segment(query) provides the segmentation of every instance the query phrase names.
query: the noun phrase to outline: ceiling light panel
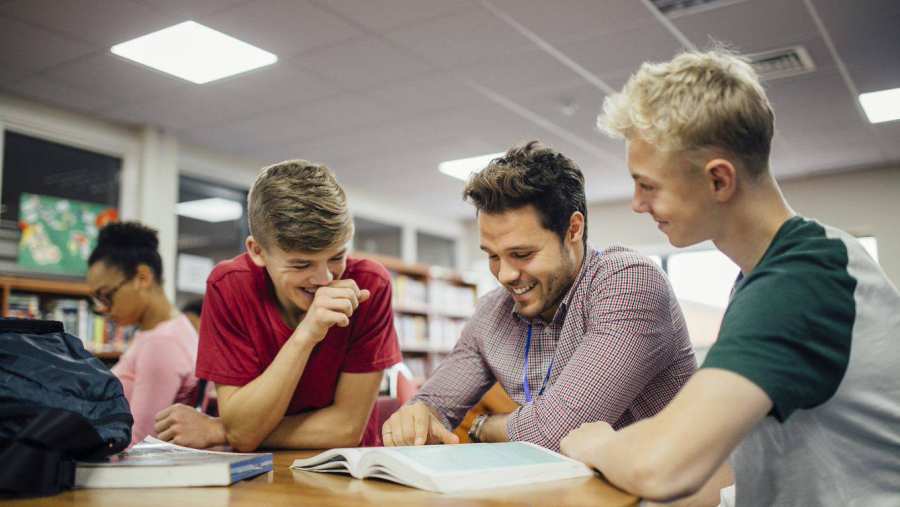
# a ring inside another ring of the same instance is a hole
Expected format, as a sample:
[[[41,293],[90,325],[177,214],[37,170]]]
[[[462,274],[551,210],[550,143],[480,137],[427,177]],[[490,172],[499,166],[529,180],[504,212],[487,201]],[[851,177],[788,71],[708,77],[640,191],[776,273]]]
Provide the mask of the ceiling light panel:
[[[275,63],[278,59],[276,55],[191,20],[112,46],[111,52],[117,55],[197,84],[206,83]]]

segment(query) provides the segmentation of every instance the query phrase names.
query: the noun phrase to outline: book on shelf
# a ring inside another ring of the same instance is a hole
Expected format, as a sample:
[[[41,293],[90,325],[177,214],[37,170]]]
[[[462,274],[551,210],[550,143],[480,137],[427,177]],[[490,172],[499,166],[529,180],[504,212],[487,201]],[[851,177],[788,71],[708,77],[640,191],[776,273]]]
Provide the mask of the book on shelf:
[[[421,315],[396,314],[394,320],[396,330],[398,335],[399,343],[401,347],[428,347],[428,342],[427,334],[428,326],[428,319]]]
[[[295,460],[291,468],[305,471],[347,474],[357,479],[372,478],[385,480],[420,489],[443,493],[452,493],[592,476],[592,470],[580,462],[527,442],[469,444],[370,448],[333,449],[309,458]]]
[[[476,299],[476,293],[473,287],[455,285],[445,281],[439,280],[431,280],[428,286],[428,302],[430,307],[438,312],[462,318],[470,316],[474,311]]]
[[[427,379],[429,371],[428,364],[425,358],[420,356],[421,357],[404,357],[403,361],[412,373],[414,378],[423,380]]]
[[[167,443],[148,436],[143,441],[103,462],[80,462],[76,464],[75,486],[81,488],[133,488],[211,486],[226,486],[241,480],[272,471],[273,457],[272,453],[239,453],[198,450]]]
[[[37,295],[31,294],[23,294],[11,293],[8,299],[8,310],[7,317],[29,319],[39,319],[42,314],[40,310],[40,299]]]
[[[392,273],[393,303],[395,307],[400,307],[421,309],[424,311],[427,307],[427,290],[425,281],[401,274]]]
[[[429,320],[429,329],[428,334],[432,347],[438,350],[450,350],[457,342],[466,323],[466,320],[454,319],[437,316],[432,316]]]
[[[8,299],[8,317],[54,320],[61,322],[65,332],[82,339],[85,349],[96,352],[123,352],[130,341],[133,331],[114,324],[110,320],[91,311],[90,302],[84,298],[63,297],[26,293],[12,292]]]

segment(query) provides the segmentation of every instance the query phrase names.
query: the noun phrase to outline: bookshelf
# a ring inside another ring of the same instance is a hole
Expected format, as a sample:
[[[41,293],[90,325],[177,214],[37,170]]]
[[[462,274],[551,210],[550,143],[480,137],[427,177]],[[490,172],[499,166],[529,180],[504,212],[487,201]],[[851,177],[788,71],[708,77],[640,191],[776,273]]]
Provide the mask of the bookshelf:
[[[404,360],[420,384],[429,377],[440,362],[453,348],[465,323],[473,315],[477,294],[477,286],[452,270],[415,263],[406,263],[397,258],[354,251],[353,257],[375,260],[385,266],[392,275],[394,320]]]
[[[88,285],[82,281],[62,279],[0,275],[0,310],[4,317],[35,318],[62,321],[66,332],[83,339],[85,348],[102,360],[108,362],[115,362],[127,346],[128,336],[105,318],[95,315],[91,311],[89,298],[90,292]]]

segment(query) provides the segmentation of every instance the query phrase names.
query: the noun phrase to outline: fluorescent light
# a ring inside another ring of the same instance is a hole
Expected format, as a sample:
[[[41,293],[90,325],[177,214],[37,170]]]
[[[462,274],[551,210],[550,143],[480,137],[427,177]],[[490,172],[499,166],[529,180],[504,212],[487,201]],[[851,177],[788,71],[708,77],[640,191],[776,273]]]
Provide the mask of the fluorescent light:
[[[278,56],[193,21],[187,21],[111,47],[112,53],[197,84],[201,84],[275,63]]]
[[[871,124],[872,123],[881,123],[900,119],[900,88],[896,88],[875,92],[859,94],[859,100]]]
[[[471,174],[485,168],[490,161],[496,158],[503,156],[503,152],[441,162],[438,167],[439,171],[452,177],[466,181]]]
[[[203,221],[215,223],[236,220],[241,218],[243,214],[243,208],[242,204],[231,200],[217,197],[183,202],[176,204],[176,212],[178,215],[192,218]]]

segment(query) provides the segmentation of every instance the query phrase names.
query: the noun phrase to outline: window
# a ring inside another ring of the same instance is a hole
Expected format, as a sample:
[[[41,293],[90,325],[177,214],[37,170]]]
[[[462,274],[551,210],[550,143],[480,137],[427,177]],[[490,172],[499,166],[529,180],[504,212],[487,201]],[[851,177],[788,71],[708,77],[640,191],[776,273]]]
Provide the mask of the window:
[[[113,218],[119,203],[121,162],[119,158],[6,130],[3,135],[2,188],[0,219],[0,270],[7,272],[31,272],[35,271],[80,276],[86,271],[86,258],[95,245],[98,221]],[[32,263],[19,255],[20,223],[23,219],[28,221],[39,220],[44,248]],[[53,217],[43,211],[23,215],[20,209],[24,196],[33,209],[52,210]]]
[[[716,308],[724,309],[727,305],[731,289],[739,272],[739,267],[725,255],[716,250],[706,250],[678,253],[668,256],[667,263],[668,274],[676,294],[679,300],[692,302]]]
[[[417,262],[435,266],[439,266],[453,269],[456,264],[456,254],[455,250],[456,244],[454,240],[447,238],[422,232],[417,232],[416,240],[417,250]]]
[[[716,339],[724,312],[727,306],[731,289],[739,272],[739,268],[726,256],[717,250],[677,252],[668,256],[665,262],[671,283],[684,313],[691,340],[696,348],[710,347]]]
[[[402,229],[400,226],[388,224],[360,217],[355,217],[354,222],[355,228],[354,249],[363,252],[390,256],[398,258],[402,257]]]
[[[215,264],[244,252],[244,242],[249,233],[246,208],[247,191],[226,186],[216,183],[180,175],[178,200],[179,206],[176,275],[176,303],[180,306],[203,293],[207,276]],[[203,212],[207,205],[213,213]],[[233,207],[235,213],[226,213]],[[184,203],[191,203],[187,208]]]

